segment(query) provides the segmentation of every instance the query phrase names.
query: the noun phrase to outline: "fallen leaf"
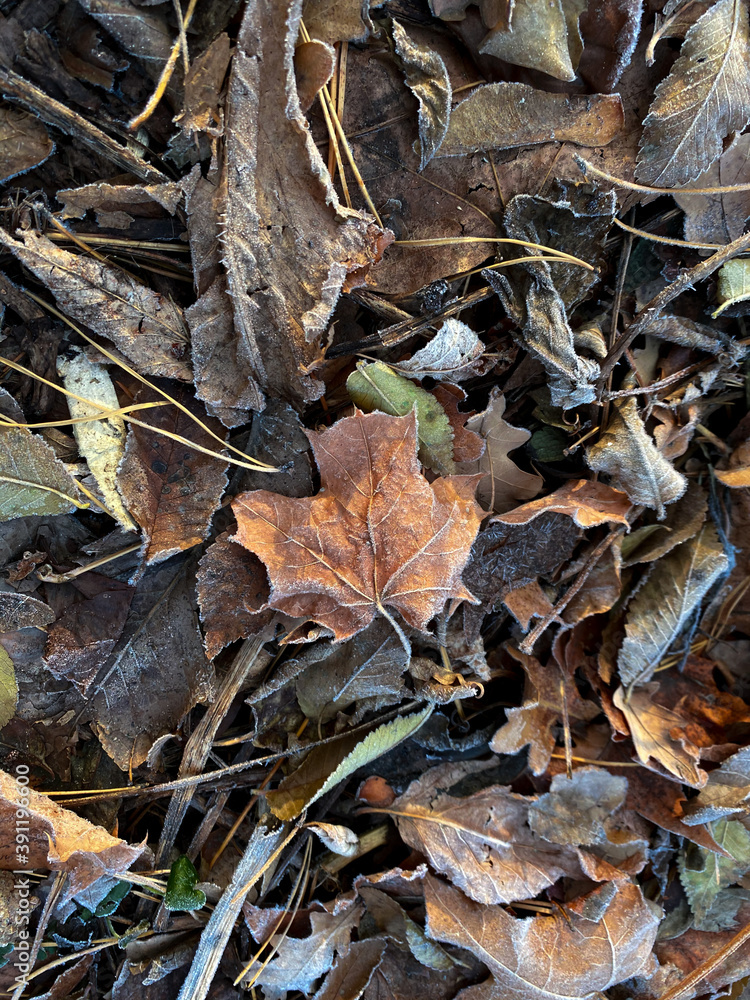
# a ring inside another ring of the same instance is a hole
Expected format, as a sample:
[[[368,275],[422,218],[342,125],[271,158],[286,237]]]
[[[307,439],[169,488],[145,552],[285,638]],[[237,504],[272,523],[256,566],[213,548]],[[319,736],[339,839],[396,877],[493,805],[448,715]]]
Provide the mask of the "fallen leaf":
[[[589,447],[586,452],[587,462],[592,470],[605,473],[612,478],[614,485],[625,492],[633,504],[641,504],[655,509],[661,520],[665,514],[665,505],[673,502],[681,497],[687,486],[687,480],[660,453],[646,430],[635,400],[630,398],[625,400],[614,400],[614,410],[606,429],[601,435],[597,443]]]
[[[301,15],[301,1],[291,8],[277,0],[268,0],[260,7],[248,6],[240,29],[230,77],[227,105],[224,220],[220,238],[229,294],[232,299],[237,356],[243,378],[278,397],[306,402],[318,398],[325,387],[303,371],[317,356],[316,339],[326,333],[330,317],[342,290],[363,283],[367,272],[390,240],[370,217],[341,205],[299,105],[292,62]],[[244,407],[243,400],[225,396],[221,405]]]
[[[493,979],[484,986],[463,994],[487,1000],[527,1000],[532,996],[538,1000],[576,1000],[607,989],[640,973],[648,975],[653,964],[651,954],[661,914],[657,907],[646,900],[638,886],[624,882],[615,884],[614,892],[600,919],[590,920],[573,912],[565,919],[558,915],[518,919],[497,906],[489,907],[469,900],[459,891],[428,876],[425,883],[428,934],[435,939],[468,949],[489,967]],[[591,893],[591,899],[611,893],[609,883]]]
[[[126,508],[118,488],[118,466],[125,450],[125,425],[122,417],[114,416],[101,420],[94,420],[73,424],[73,432],[80,454],[85,458],[106,505],[117,521],[127,531],[137,529]],[[91,361],[84,351],[70,347],[66,354],[58,355],[57,368],[66,389],[80,398],[65,397],[72,418],[97,416],[102,410],[94,402],[115,411],[120,406],[114,386],[104,366]]]
[[[230,43],[228,34],[222,31],[203,52],[192,61],[185,80],[185,92],[183,109],[174,119],[185,135],[192,136],[196,133],[206,132],[214,137],[223,134],[224,121],[223,110],[220,106],[220,94],[223,81],[230,61]]]
[[[750,748],[745,747],[725,760],[720,767],[709,774],[708,780],[697,796],[688,802],[685,810],[684,823],[691,826],[729,817],[741,817],[750,810]]]
[[[52,292],[61,310],[98,334],[111,340],[143,375],[160,375],[190,381],[192,377],[189,365],[186,360],[188,336],[182,311],[175,303],[136,281],[120,269],[90,257],[73,254],[55,245],[44,236],[26,230],[21,243],[0,230],[0,242]]]
[[[606,146],[623,128],[623,110],[619,95],[593,95],[585,97],[543,92],[523,83],[491,83],[479,87],[453,109],[447,132],[437,153],[440,157],[465,155],[489,149],[503,149],[559,141],[584,146]]]
[[[625,636],[617,661],[618,671],[624,685],[641,684],[650,680],[654,672],[692,618],[709,590],[730,565],[713,524],[708,524],[695,537],[683,543],[656,562],[650,575],[628,606],[625,624]]]
[[[359,742],[357,734],[346,737],[339,741],[313,748],[298,768],[282,781],[278,788],[266,794],[269,806],[274,815],[283,820],[294,818],[355,771],[387,753],[400,743],[412,736],[432,714],[433,706],[429,705],[418,712],[399,717],[378,727]]]
[[[502,904],[533,897],[565,875],[575,876],[579,869],[575,853],[551,845],[532,831],[527,822],[530,800],[495,784],[471,794],[461,794],[452,788],[471,778],[481,779],[481,772],[497,765],[494,760],[487,763],[448,763],[432,768],[395,800],[387,811],[393,818],[403,839],[413,848],[426,856],[435,870],[445,875],[471,898],[485,904]]]
[[[157,205],[174,216],[183,198],[182,186],[176,182],[149,184],[118,185],[100,182],[59,191],[56,197],[63,205],[62,219],[82,219],[88,211],[94,210],[97,223],[101,227],[129,229],[136,217],[152,218],[158,212]]]
[[[197,595],[201,619],[204,625],[206,653],[211,660],[228,644],[258,633],[271,623],[277,613],[267,607],[269,595],[268,577],[264,566],[256,556],[238,544],[232,542],[227,531],[219,536],[202,557],[197,574]]]
[[[583,46],[578,24],[579,18],[587,6],[586,0],[554,0],[541,6],[532,0],[513,0],[510,28],[492,29],[480,45],[480,53],[502,59],[513,64],[538,70],[563,81],[574,81]]]
[[[334,71],[336,64],[336,55],[331,45],[316,39],[307,42],[303,42],[295,47],[294,58],[295,80],[301,112],[306,114],[319,92],[329,81]]]
[[[579,480],[569,482],[548,496],[532,501],[493,518],[493,523],[500,522],[507,524],[527,524],[544,513],[557,512],[565,514],[572,518],[575,524],[584,529],[607,523],[628,524],[627,517],[631,505],[625,494],[597,481]]]
[[[711,195],[689,195],[690,185],[697,188],[718,187],[747,184],[750,179],[750,135],[738,135],[731,144],[711,166],[697,177],[695,181],[674,193],[675,200],[685,214],[684,238],[689,241],[723,244],[737,239],[744,232],[746,220],[750,214],[750,193],[746,191],[727,192]]]
[[[639,760],[647,767],[654,767],[654,760],[665,770],[654,769],[692,787],[699,788],[706,784],[707,773],[699,768],[699,750],[684,734],[686,720],[678,713],[654,701],[653,697],[659,687],[658,683],[651,682],[634,689],[627,699],[623,688],[618,688],[613,695],[613,703],[625,715]]]
[[[307,617],[332,629],[337,642],[355,635],[388,607],[397,610],[412,627],[424,629],[449,599],[474,600],[460,580],[480,523],[481,510],[472,497],[475,481],[472,477],[443,477],[430,484],[421,476],[416,455],[417,438],[415,413],[405,417],[355,413],[322,433],[308,432],[320,471],[322,490],[318,497],[294,499],[259,490],[238,496],[232,505],[238,524],[237,539],[263,560],[271,582],[270,606],[297,617]]]
[[[718,271],[717,298],[720,304],[718,308],[712,312],[712,318],[716,318],[728,308],[746,301],[750,296],[750,270],[747,259],[728,260]]]
[[[509,458],[508,453],[525,444],[531,436],[529,431],[509,425],[503,418],[506,404],[504,394],[493,390],[486,410],[467,419],[466,428],[478,434],[486,441],[486,449],[477,461],[462,462],[457,465],[457,471],[463,474],[480,473],[484,474],[477,491],[477,499],[486,509],[500,513],[515,506],[515,501],[529,499],[540,491],[544,482],[540,476],[523,471]]]
[[[491,739],[490,748],[497,754],[513,754],[529,746],[529,766],[533,774],[539,775],[546,771],[557,741],[556,728],[567,713],[570,720],[590,721],[601,711],[596,704],[581,697],[572,676],[565,676],[554,660],[545,667],[535,657],[513,650],[511,655],[521,663],[526,676],[522,706],[506,709],[506,721]],[[568,705],[562,704],[565,696]]]
[[[719,930],[717,914],[711,912],[722,889],[735,884],[750,870],[750,835],[742,823],[736,819],[721,818],[710,824],[711,833],[718,844],[728,853],[726,857],[690,844],[678,855],[679,876],[693,914],[693,927],[698,930]]]
[[[146,571],[136,589],[123,632],[109,657],[101,663],[96,685],[89,695],[89,705],[94,718],[92,725],[104,749],[122,771],[129,771],[145,761],[154,742],[177,727],[185,714],[198,703],[210,699],[213,685],[213,674],[205,654],[193,603],[192,588],[186,578],[184,560],[177,559]]]
[[[75,481],[42,438],[22,428],[2,427],[0,431],[0,522],[31,515],[50,515],[68,513],[80,506],[87,506]]]
[[[306,0],[304,11],[305,24],[311,37],[331,43],[343,41],[364,41],[372,27],[369,16],[369,0]]]
[[[180,855],[173,864],[168,877],[164,901],[165,908],[170,911],[200,910],[206,904],[206,894],[201,890],[195,888],[198,878],[196,869],[190,860],[186,855]]]
[[[19,830],[16,812],[22,799],[27,798],[28,825],[22,830],[28,837],[28,852],[24,852],[28,870],[66,871],[68,880],[64,894],[69,898],[92,884],[103,875],[118,875],[124,873],[143,853],[145,845],[132,846],[69,810],[59,806],[47,796],[37,792],[26,785],[22,789],[10,775],[0,771],[0,841],[3,846],[0,856],[0,868],[10,870],[17,869],[16,835]]]
[[[638,41],[642,19],[642,5],[636,0],[593,0],[584,11],[580,19],[580,28],[584,46],[578,68],[578,74],[594,92],[612,92],[623,73],[633,58]]]
[[[0,180],[4,183],[42,164],[54,151],[55,145],[42,121],[27,112],[5,105],[0,111]]]
[[[636,175],[640,183],[666,187],[680,186],[694,180],[721,155],[723,139],[733,132],[742,132],[750,121],[750,69],[745,56],[750,37],[746,0],[719,0],[687,32],[680,54],[668,77],[659,84],[644,124]]]
[[[420,150],[420,169],[423,170],[438,150],[447,132],[451,110],[452,91],[450,79],[444,62],[437,52],[414,41],[400,23],[394,19],[392,23],[393,36],[396,52],[401,60],[407,85],[418,101],[419,107],[418,115]]]
[[[151,410],[147,420],[149,428],[131,424],[118,477],[118,486],[131,514],[143,532],[142,562],[144,567],[159,562],[199,543],[206,537],[228,481],[226,475],[227,464],[198,450],[201,446],[215,451],[216,441],[182,410],[174,405]],[[221,431],[220,425],[202,412],[202,407],[186,394],[178,392],[173,396],[217,434]],[[145,389],[136,397],[139,402],[158,402],[162,398],[151,389]],[[195,448],[166,436],[163,431],[186,438],[199,447]]]
[[[696,482],[690,482],[683,496],[668,508],[665,519],[660,523],[644,525],[630,532],[622,541],[623,564],[625,567],[636,564],[653,562],[661,558],[679,545],[695,536],[704,524],[708,507],[707,498],[703,489]]]
[[[345,857],[351,857],[356,855],[359,847],[359,838],[349,827],[327,823],[310,823],[305,826],[317,835],[323,844],[332,852]]]
[[[416,413],[420,461],[435,472],[442,474],[451,474],[456,471],[453,456],[453,432],[445,411],[434,396],[408,379],[399,375],[383,362],[376,361],[371,363],[360,362],[347,379],[347,389],[354,403],[366,412],[379,411],[395,416],[406,416],[414,409]]]
[[[55,613],[47,604],[27,594],[8,592],[0,592],[0,632],[11,632],[30,627],[44,628],[55,620]]]
[[[13,662],[5,649],[0,647],[0,728],[4,728],[14,716],[18,699],[18,686],[16,680]]]
[[[415,352],[411,358],[393,365],[393,367],[410,378],[421,378],[430,377],[439,382],[445,380],[457,382],[479,375],[480,360],[484,347],[477,334],[461,321],[449,317],[443,324],[427,346]]]
[[[620,539],[618,537],[602,554],[586,578],[585,585],[570,599],[561,616],[566,625],[572,626],[590,616],[601,614],[610,610],[620,598],[622,588],[621,569]]]
[[[381,963],[386,949],[386,941],[380,938],[369,938],[363,941],[351,942],[348,947],[343,946],[338,953],[335,961],[322,986],[315,995],[315,1000],[360,1000]]]

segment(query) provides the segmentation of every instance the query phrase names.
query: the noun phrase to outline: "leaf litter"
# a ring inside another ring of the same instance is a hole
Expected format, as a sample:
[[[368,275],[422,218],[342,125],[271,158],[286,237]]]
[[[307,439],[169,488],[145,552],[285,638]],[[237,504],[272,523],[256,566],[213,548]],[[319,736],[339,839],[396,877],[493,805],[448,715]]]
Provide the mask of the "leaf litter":
[[[748,0],[693,3],[586,0],[383,3],[150,4],[87,3],[6,4],[0,22],[2,221],[0,228],[0,786],[0,954],[6,990],[28,983],[32,994],[176,998],[468,998],[680,1000],[740,991],[748,976],[750,642],[747,303]],[[28,934],[17,912],[29,871]]]

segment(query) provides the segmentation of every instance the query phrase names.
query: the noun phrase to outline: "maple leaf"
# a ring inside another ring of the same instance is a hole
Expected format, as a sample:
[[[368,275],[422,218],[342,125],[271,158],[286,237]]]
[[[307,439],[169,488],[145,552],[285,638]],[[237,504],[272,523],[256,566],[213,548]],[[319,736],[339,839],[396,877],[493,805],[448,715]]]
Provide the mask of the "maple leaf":
[[[415,412],[401,418],[379,413],[365,415],[358,410],[326,432],[307,432],[321,475],[321,491],[315,498],[288,498],[261,489],[241,495],[231,504],[239,526],[235,538],[265,563],[271,584],[269,606],[297,617],[309,618],[331,629],[337,642],[349,638],[366,627],[378,611],[395,624],[388,607],[398,611],[409,625],[423,630],[449,599],[477,601],[460,580],[483,513],[473,497],[477,476],[445,476],[430,484],[421,474],[417,456],[417,422]]]

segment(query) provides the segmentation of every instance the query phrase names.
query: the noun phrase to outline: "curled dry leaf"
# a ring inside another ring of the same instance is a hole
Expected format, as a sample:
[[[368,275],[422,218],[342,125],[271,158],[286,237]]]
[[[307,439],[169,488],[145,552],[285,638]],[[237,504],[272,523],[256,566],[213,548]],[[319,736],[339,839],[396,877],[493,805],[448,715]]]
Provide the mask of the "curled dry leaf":
[[[493,522],[518,525],[528,523],[546,512],[557,512],[568,515],[581,528],[585,529],[607,523],[628,525],[627,515],[632,505],[625,494],[597,481],[579,480],[569,482],[548,496],[532,501],[493,518]]]
[[[687,481],[661,454],[646,430],[635,399],[614,400],[614,410],[607,427],[597,443],[588,448],[586,454],[588,464],[594,471],[608,473],[616,486],[624,491],[634,504],[641,504],[656,510],[660,519],[665,516],[665,505],[674,502],[685,492]]]
[[[26,786],[23,791],[11,776],[0,770],[0,842],[3,846],[0,852],[0,868],[11,870],[17,868],[16,837],[19,828],[16,812],[20,798],[27,797],[28,826],[23,830],[28,836],[27,866],[29,870],[66,871],[68,878],[65,895],[70,897],[90,885],[103,875],[116,875],[124,873],[143,852],[144,845],[132,846],[69,810],[59,806],[46,795],[41,794]]]
[[[187,359],[188,332],[181,309],[169,299],[141,284],[119,269],[90,257],[73,254],[57,246],[45,237],[29,231],[23,232],[23,242],[15,240],[0,229],[0,242],[49,288],[63,312],[113,342],[143,375],[159,375],[190,381],[192,376]]]
[[[637,170],[638,180],[645,184],[666,187],[678,186],[694,180],[721,155],[723,141],[731,132],[742,132],[750,121],[750,66],[746,57],[750,36],[747,0],[719,0],[687,31],[680,55],[667,78],[660,83],[644,124]]]
[[[745,816],[750,810],[750,747],[744,747],[724,761],[718,769],[712,771],[704,788],[687,804],[684,822],[690,826],[697,825],[730,816]]]
[[[641,684],[650,680],[655,670],[692,619],[707,593],[730,565],[715,528],[709,523],[695,537],[683,543],[656,562],[648,580],[638,591],[628,607],[625,625],[625,636],[617,661],[618,671],[624,685]]]
[[[586,146],[606,146],[622,129],[624,120],[621,100],[618,95],[594,95],[586,97],[548,93],[525,84],[504,82],[481,86],[454,108],[445,137],[438,151],[437,156],[459,156],[489,149],[502,149],[557,141]]]
[[[456,382],[475,377],[478,373],[479,363],[484,347],[477,334],[466,324],[450,317],[442,325],[437,333],[425,347],[415,352],[411,358],[394,365],[399,371],[412,378],[424,378],[429,376],[439,382],[445,380]]]
[[[437,52],[414,41],[400,23],[393,19],[393,37],[396,51],[402,62],[407,85],[417,99],[419,106],[420,169],[424,169],[440,147],[449,125],[452,95],[451,82],[444,62]]]
[[[441,477],[430,485],[421,474],[416,454],[417,432],[415,413],[402,417],[357,412],[322,433],[308,432],[321,476],[321,494],[312,498],[287,498],[263,490],[239,495],[232,504],[238,524],[237,540],[264,561],[271,581],[270,607],[329,626],[338,642],[366,628],[378,612],[389,618],[396,609],[409,625],[423,630],[449,599],[475,601],[460,579],[483,514],[473,497],[475,477]]]
[[[166,406],[147,411],[149,428],[131,424],[124,457],[119,470],[118,485],[132,515],[143,532],[144,540],[141,554],[144,566],[162,561],[177,553],[200,543],[206,536],[227,484],[226,463],[161,433],[167,431],[187,439],[204,448],[216,449],[217,442],[182,410],[175,406]],[[220,424],[204,413],[200,404],[178,391],[174,396],[217,434],[221,430]],[[159,401],[163,398],[148,388],[138,395],[139,402]]]
[[[458,463],[457,471],[464,474],[482,473],[483,477],[477,491],[477,499],[486,509],[499,513],[512,508],[516,501],[529,499],[537,494],[543,486],[542,477],[522,470],[510,459],[508,453],[520,447],[528,441],[531,435],[529,431],[509,425],[503,418],[505,410],[505,396],[493,390],[486,410],[469,418],[465,424],[468,429],[480,435],[486,442],[484,453],[475,461]]]
[[[227,102],[224,225],[221,238],[224,265],[233,308],[238,363],[244,378],[279,397],[308,402],[323,394],[323,385],[303,371],[318,355],[317,338],[324,334],[341,291],[363,284],[366,274],[390,240],[367,215],[342,206],[301,111],[294,76],[293,55],[301,18],[301,1],[268,0],[247,6],[232,65]],[[222,406],[244,406],[244,401],[225,396]]]
[[[124,530],[136,530],[136,525],[126,509],[118,488],[117,470],[125,449],[125,425],[122,417],[115,416],[102,419],[73,424],[73,433],[80,453],[86,460],[107,507]],[[58,356],[57,369],[66,389],[80,398],[65,397],[72,418],[97,416],[102,410],[91,403],[97,403],[115,411],[120,406],[113,383],[104,367],[91,361],[82,350],[71,347],[67,353]]]
[[[583,46],[578,24],[579,18],[587,6],[586,0],[553,0],[541,5],[532,0],[513,0],[510,27],[491,30],[481,44],[479,50],[482,54],[494,56],[516,65],[538,70],[563,81],[574,81]]]
[[[611,987],[640,973],[649,975],[654,964],[651,955],[661,914],[659,908],[646,900],[638,886],[624,882],[606,884],[587,897],[593,909],[603,911],[599,919],[592,920],[569,910],[565,916],[540,916],[524,919],[515,918],[498,906],[489,907],[469,900],[460,891],[428,876],[425,882],[428,933],[434,939],[466,948],[487,965],[493,980],[462,994],[467,999],[502,1000],[578,1000]]]

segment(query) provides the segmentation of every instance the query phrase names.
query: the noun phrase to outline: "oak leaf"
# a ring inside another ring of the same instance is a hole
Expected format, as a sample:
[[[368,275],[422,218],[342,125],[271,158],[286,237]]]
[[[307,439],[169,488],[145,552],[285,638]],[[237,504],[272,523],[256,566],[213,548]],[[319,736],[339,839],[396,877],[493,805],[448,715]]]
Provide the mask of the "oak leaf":
[[[307,432],[321,473],[321,491],[316,497],[295,499],[260,490],[239,495],[232,504],[238,524],[237,540],[265,562],[271,585],[269,606],[297,617],[309,618],[331,629],[337,642],[349,638],[366,627],[378,612],[393,621],[389,608],[399,612],[410,626],[423,630],[449,599],[477,601],[460,580],[483,514],[473,497],[477,477],[446,476],[430,484],[421,474],[417,458],[417,421],[414,412],[402,417],[357,412],[323,433]]]

